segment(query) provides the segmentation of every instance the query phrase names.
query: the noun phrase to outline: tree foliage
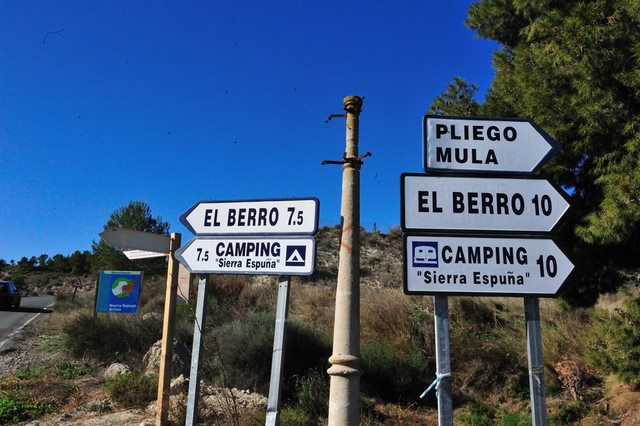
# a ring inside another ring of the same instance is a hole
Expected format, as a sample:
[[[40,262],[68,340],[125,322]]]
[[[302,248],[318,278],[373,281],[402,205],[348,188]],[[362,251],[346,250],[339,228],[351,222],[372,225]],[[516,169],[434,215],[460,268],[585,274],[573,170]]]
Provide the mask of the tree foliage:
[[[622,309],[615,309],[612,313],[604,312],[597,314],[596,320],[598,324],[591,334],[587,354],[590,361],[598,367],[605,371],[617,374],[623,381],[636,388],[640,387],[640,296],[627,294]]]
[[[582,271],[571,289],[578,298],[588,297],[583,303],[593,302],[599,292],[610,286],[600,280],[606,273],[600,266],[614,262],[636,265],[640,247],[640,74],[640,3],[636,0],[595,0],[591,1],[561,0],[480,0],[470,6],[466,23],[481,37],[497,41],[502,47],[494,53],[495,77],[482,104],[473,100],[477,88],[456,76],[444,93],[437,97],[431,105],[430,112],[438,111],[447,115],[474,115],[504,117],[521,117],[531,119],[561,144],[562,151],[542,169],[541,174],[572,191],[572,212],[563,240],[567,240]]]
[[[154,217],[148,204],[142,201],[132,201],[127,205],[117,209],[112,213],[103,229],[108,229],[121,228],[160,234],[167,234],[169,229],[169,224],[159,216]],[[118,250],[109,246],[105,241],[101,240],[99,243],[93,242],[92,246],[93,250],[93,267],[94,271],[106,269],[121,270],[136,270],[141,269],[148,272],[161,272],[165,266],[165,258],[132,261],[128,259]]]
[[[640,53],[640,3],[636,0],[596,0],[587,2],[572,0],[482,0],[470,6],[466,23],[482,37],[498,41],[502,47],[494,56],[495,77],[484,102],[474,109],[468,95],[475,93],[475,87],[458,78],[433,103],[432,110],[438,108],[448,115],[458,115],[468,109],[470,113],[464,115],[514,116],[532,119],[555,138],[562,146],[562,153],[542,171],[563,186],[574,190],[575,232],[582,241],[600,244],[618,244],[637,240],[640,217]],[[459,101],[443,105],[443,101],[460,92]]]

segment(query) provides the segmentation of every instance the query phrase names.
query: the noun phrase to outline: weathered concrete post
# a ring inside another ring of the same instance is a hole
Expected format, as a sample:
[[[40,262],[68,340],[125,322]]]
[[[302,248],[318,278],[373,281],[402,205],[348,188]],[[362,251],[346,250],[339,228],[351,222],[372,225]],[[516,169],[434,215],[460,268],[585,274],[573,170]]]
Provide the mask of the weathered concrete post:
[[[358,140],[359,118],[363,101],[361,97],[349,96],[342,101],[346,114],[346,150],[344,154],[341,208],[342,224],[336,297],[333,344],[333,351],[329,361],[332,366],[327,370],[330,376],[330,391],[328,421],[329,425],[358,425],[360,412],[359,396],[360,390],[360,320],[360,294],[359,283],[360,265],[359,261],[360,249],[359,232],[360,228],[359,205],[359,174],[361,162],[358,156]]]

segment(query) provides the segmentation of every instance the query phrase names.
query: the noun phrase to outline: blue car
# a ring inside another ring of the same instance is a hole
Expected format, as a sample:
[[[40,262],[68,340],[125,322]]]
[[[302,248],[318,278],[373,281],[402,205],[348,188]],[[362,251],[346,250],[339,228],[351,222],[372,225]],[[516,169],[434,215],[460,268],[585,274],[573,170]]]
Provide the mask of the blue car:
[[[0,280],[0,307],[5,309],[13,307],[18,308],[20,307],[21,299],[21,291],[17,288],[13,282],[9,281]]]

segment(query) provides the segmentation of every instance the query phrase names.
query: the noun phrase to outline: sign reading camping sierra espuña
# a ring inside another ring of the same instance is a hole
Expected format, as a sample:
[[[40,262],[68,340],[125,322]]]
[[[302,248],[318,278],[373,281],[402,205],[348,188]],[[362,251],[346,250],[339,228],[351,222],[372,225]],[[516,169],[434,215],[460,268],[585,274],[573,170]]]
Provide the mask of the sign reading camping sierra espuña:
[[[410,294],[432,294],[436,293],[502,296],[507,295],[531,295],[550,296],[555,295],[572,270],[573,265],[552,240],[544,239],[466,237],[415,235],[405,235],[404,241],[405,273],[405,293]]]
[[[532,173],[558,150],[557,143],[529,120],[465,117],[451,117],[426,115],[423,122],[424,154],[424,166],[426,171],[460,171]]]
[[[313,273],[315,264],[315,238],[311,236],[295,237],[246,237],[203,237],[195,238],[176,252],[176,258],[193,273],[240,274],[283,275],[309,275]]]

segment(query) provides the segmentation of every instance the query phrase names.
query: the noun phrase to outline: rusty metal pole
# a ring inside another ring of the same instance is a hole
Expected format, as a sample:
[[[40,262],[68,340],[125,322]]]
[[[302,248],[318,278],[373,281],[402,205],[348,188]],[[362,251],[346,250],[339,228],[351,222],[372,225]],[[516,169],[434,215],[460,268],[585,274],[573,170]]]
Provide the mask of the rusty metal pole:
[[[343,99],[343,105],[346,112],[346,150],[344,154],[341,208],[342,223],[335,311],[333,346],[332,356],[328,359],[331,365],[327,372],[330,376],[330,387],[328,425],[358,425],[360,413],[360,377],[362,373],[360,369],[360,290],[359,286],[360,264],[359,260],[360,250],[359,232],[360,228],[359,205],[359,174],[361,162],[358,156],[358,141],[359,119],[363,101],[361,97],[349,96]]]

